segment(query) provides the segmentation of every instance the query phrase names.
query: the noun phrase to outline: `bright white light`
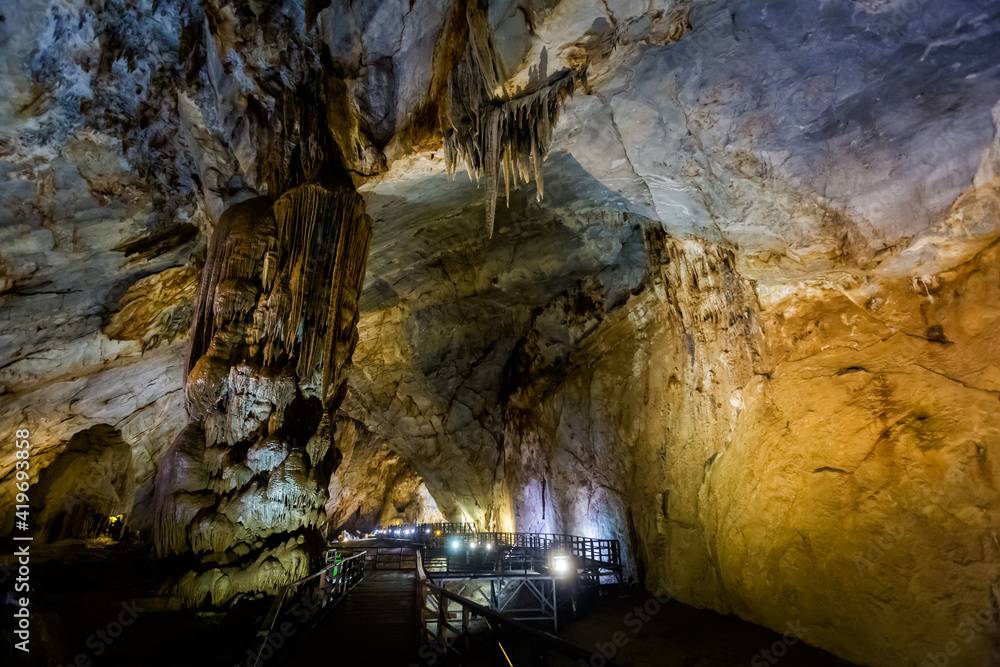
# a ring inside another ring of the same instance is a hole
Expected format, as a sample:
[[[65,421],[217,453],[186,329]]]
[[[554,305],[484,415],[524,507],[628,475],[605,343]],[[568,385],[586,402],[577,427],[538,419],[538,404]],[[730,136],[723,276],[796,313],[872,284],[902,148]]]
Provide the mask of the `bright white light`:
[[[425,533],[430,535],[431,531],[430,529],[426,529]]]
[[[475,549],[478,545],[474,543],[473,543],[469,545],[471,549]]]
[[[485,549],[488,551],[492,549],[492,544],[488,543],[485,545]]]
[[[565,555],[554,555],[552,558],[552,568],[553,572],[560,576],[568,574],[570,570],[570,565],[569,558]]]
[[[459,540],[456,539],[451,542],[452,549],[457,550],[460,548],[461,544]]]

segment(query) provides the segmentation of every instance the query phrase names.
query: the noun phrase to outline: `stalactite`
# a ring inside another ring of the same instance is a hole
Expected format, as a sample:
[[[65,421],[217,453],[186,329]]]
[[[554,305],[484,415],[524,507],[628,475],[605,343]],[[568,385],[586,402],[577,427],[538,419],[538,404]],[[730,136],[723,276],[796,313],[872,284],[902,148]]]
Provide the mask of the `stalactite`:
[[[219,400],[228,390],[229,367],[226,357],[211,352],[198,359],[187,375],[187,379],[184,387],[188,413],[191,418],[208,418]],[[221,440],[211,432],[208,439],[210,446]]]
[[[226,468],[223,472],[220,480],[218,484],[218,493],[228,493],[236,489],[242,488],[248,484],[253,478],[255,473],[247,465],[240,463]]]
[[[320,424],[316,432],[307,443],[306,452],[310,459],[315,465],[325,460],[332,445],[331,421],[330,415],[327,411],[323,416]]]
[[[214,317],[214,325],[216,329],[221,329],[225,323],[252,310],[256,304],[259,291],[253,283],[247,280],[238,278],[229,278],[219,283],[216,287],[212,308]]]
[[[206,468],[210,476],[215,477],[221,475],[222,471],[230,465],[229,459],[232,450],[227,447],[208,446],[204,451],[203,459]]]
[[[256,473],[273,469],[285,461],[289,454],[289,445],[277,436],[267,436],[262,438],[248,450],[246,463],[249,469]]]
[[[191,532],[190,539],[192,551],[196,554],[211,552],[223,552],[232,544],[237,532],[237,527],[224,515],[213,513],[198,517],[191,525]]]
[[[302,541],[303,533],[315,533],[325,514],[326,482],[305,449],[318,437],[323,419],[303,416],[313,409],[334,410],[341,401],[357,336],[358,304],[373,227],[360,196],[352,189],[329,190],[312,184],[291,189],[272,203],[263,197],[233,206],[220,217],[208,248],[185,366],[185,398],[191,423],[173,445],[157,478],[156,543],[159,556],[194,552],[201,572],[181,579],[176,591],[191,605],[218,605],[239,592],[268,591],[307,574],[311,562]],[[270,548],[275,536],[298,535],[284,546]],[[285,419],[294,404],[295,420]]]
[[[504,181],[506,201],[509,207],[511,185],[536,179],[538,201],[545,195],[542,165],[552,139],[552,133],[567,98],[573,95],[578,84],[585,83],[585,69],[566,72],[535,91],[512,98],[502,90],[499,71],[486,28],[471,20],[466,52],[451,70],[441,119],[446,169],[452,178],[460,161],[469,173],[486,184],[486,212],[488,235],[492,237],[500,175]]]
[[[371,234],[371,219],[363,213],[363,202],[358,194],[346,190],[331,192],[317,186],[308,185],[296,188],[277,200],[274,209],[281,251],[275,282],[288,286],[289,298],[283,301],[281,310],[265,325],[265,362],[275,351],[274,341],[281,341],[280,349],[289,350],[298,332],[302,331],[297,350],[297,375],[302,379],[320,377],[322,384],[321,398],[326,406],[333,395],[331,384],[339,377],[335,367],[343,364],[347,355],[337,355],[337,344],[347,329],[353,332],[356,327],[357,300],[363,280]],[[349,314],[348,323],[344,323],[345,300]]]
[[[731,249],[691,239],[679,240],[667,235],[658,223],[645,228],[645,239],[649,261],[650,279],[655,294],[674,322],[685,332],[699,332],[692,335],[717,337],[727,341],[725,354],[719,363],[730,369],[740,368],[750,374],[765,347],[762,328],[754,315],[759,309],[754,283],[744,280],[735,268],[736,259]]]
[[[228,417],[225,412],[215,407],[205,417],[204,423],[206,441],[207,447],[214,447],[221,444],[228,445],[227,434]]]

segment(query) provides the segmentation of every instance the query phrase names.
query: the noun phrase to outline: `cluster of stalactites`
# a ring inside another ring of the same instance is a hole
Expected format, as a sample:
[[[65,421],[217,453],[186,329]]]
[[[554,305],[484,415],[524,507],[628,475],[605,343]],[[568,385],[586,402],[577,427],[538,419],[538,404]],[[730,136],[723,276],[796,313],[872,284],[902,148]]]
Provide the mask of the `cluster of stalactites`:
[[[327,408],[342,382],[343,368],[352,353],[356,335],[357,303],[361,290],[373,225],[358,194],[348,189],[332,191],[313,185],[303,185],[284,194],[272,205],[262,198],[234,205],[220,219],[208,249],[189,352],[187,388],[189,410],[195,418],[210,414],[221,397],[239,392],[227,382],[230,369],[244,363],[263,369],[291,364],[301,385],[321,384],[321,397]]]
[[[194,365],[208,352],[229,362],[231,338],[236,339],[238,331],[231,337],[222,335],[226,324],[244,310],[256,303],[258,277],[265,252],[272,244],[275,236],[274,221],[269,200],[264,196],[235,204],[225,211],[216,224],[209,244],[194,313],[192,330],[185,370],[185,384]],[[244,294],[235,293],[238,288],[245,290]]]
[[[345,190],[335,194],[317,186],[307,185],[294,189],[277,200],[274,206],[278,235],[278,267],[273,276],[267,270],[264,280],[264,291],[272,293],[281,286],[287,286],[287,301],[273,324],[265,320],[265,364],[275,358],[275,342],[280,340],[280,351],[296,349],[297,373],[300,378],[313,378],[322,373],[322,401],[328,408],[339,371],[352,353],[356,334],[357,308],[364,277],[372,230],[372,221],[364,212],[363,200],[356,192]]]
[[[469,174],[486,182],[488,235],[492,236],[501,172],[504,180],[506,200],[509,207],[510,189],[520,182],[528,183],[534,177],[539,201],[544,194],[542,165],[552,139],[552,133],[566,99],[574,93],[576,85],[584,80],[585,71],[569,72],[533,92],[512,98],[505,94],[499,84],[489,47],[471,31],[465,56],[454,66],[449,76],[445,113],[442,118],[446,167],[449,175],[453,177],[460,162],[464,163]]]

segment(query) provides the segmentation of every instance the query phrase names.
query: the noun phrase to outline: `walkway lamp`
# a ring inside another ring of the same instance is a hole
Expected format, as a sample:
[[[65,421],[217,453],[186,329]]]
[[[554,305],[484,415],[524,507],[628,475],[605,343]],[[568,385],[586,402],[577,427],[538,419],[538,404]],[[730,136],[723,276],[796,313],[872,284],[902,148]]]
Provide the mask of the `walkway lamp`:
[[[550,568],[555,575],[559,577],[565,577],[569,575],[571,571],[571,563],[570,558],[566,553],[556,553],[552,554]]]

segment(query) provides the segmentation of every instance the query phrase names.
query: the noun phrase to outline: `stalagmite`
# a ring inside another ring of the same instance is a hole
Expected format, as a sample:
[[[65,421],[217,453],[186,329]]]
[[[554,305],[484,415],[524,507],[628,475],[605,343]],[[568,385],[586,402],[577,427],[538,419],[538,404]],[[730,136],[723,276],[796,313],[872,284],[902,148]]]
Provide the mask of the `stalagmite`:
[[[307,445],[316,456],[330,452],[329,446],[310,445],[317,437],[329,438],[324,414],[340,404],[357,335],[357,310],[373,225],[358,194],[348,187],[332,190],[312,184],[295,187],[274,200],[259,197],[233,206],[220,217],[209,245],[196,306],[186,366],[185,397],[191,422],[168,452],[157,483],[155,543],[160,557],[189,552],[201,554],[197,572],[178,580],[176,591],[190,604],[219,606],[240,592],[269,591],[304,575],[310,568],[310,548],[319,543],[318,526],[325,515],[326,481],[318,472],[323,460],[307,455]],[[274,536],[291,536],[284,546],[273,546]]]

